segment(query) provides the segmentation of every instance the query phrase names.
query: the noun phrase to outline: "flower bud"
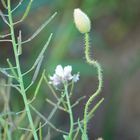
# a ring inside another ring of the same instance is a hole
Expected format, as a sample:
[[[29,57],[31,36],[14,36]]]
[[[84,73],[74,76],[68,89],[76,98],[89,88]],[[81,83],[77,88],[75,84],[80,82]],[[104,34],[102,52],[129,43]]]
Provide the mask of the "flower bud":
[[[95,139],[98,140],[103,140],[103,138],[99,137],[101,138]]]
[[[91,25],[90,20],[87,15],[78,8],[74,10],[74,21],[77,28],[81,33],[86,33],[90,31]]]

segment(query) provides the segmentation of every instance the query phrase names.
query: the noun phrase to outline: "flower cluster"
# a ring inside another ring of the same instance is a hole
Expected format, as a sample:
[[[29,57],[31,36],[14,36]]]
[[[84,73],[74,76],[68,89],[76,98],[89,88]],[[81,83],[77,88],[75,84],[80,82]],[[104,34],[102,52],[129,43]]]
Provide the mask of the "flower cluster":
[[[58,65],[55,70],[55,72],[53,76],[50,76],[50,82],[49,83],[56,87],[62,84],[67,83],[69,83],[67,82],[74,80],[72,81],[77,82],[79,79],[79,73],[73,75],[71,74],[72,70],[72,66],[68,66],[70,65],[64,67],[64,68],[60,65]]]

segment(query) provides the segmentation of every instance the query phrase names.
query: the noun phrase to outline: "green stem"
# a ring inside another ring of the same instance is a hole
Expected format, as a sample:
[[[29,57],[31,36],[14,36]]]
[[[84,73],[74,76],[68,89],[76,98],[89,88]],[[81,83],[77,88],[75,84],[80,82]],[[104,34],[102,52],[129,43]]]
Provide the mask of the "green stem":
[[[8,14],[10,26],[10,28],[12,43],[14,52],[15,58],[17,69],[18,77],[18,81],[20,85],[20,88],[22,95],[25,106],[25,107],[27,114],[29,120],[30,126],[32,130],[34,138],[34,140],[38,140],[38,137],[34,126],[33,121],[30,110],[28,103],[28,102],[26,94],[24,85],[23,80],[22,74],[21,71],[19,59],[17,51],[17,47],[14,31],[14,26],[11,10],[11,5],[10,0],[7,1],[8,7]]]
[[[91,96],[88,100],[85,106],[84,115],[84,132],[87,133],[87,129],[88,115],[87,117],[88,113],[88,110],[90,105],[95,98],[101,91],[103,82],[102,69],[100,65],[96,60],[92,60],[91,56],[90,58],[89,42],[89,36],[87,32],[85,35],[85,55],[87,63],[91,64],[92,65],[97,69],[98,79],[99,82],[98,87],[95,93],[91,95]]]
[[[68,93],[68,85],[66,84],[64,84],[65,92],[67,103],[69,112],[70,120],[70,126],[69,135],[69,139],[72,140],[72,136],[74,124],[73,114],[70,101]]]

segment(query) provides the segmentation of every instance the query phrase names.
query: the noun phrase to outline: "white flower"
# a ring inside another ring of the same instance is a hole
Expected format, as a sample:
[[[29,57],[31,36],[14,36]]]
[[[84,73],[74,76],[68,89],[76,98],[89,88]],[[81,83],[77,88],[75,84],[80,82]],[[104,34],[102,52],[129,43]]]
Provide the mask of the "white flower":
[[[79,80],[79,75],[80,77],[79,73],[75,74],[73,76],[73,81],[76,82]]]
[[[90,31],[91,27],[90,19],[89,19],[87,15],[78,8],[74,10],[74,21],[77,28],[81,33],[86,33]]]
[[[58,65],[55,70],[55,72],[53,76],[50,76],[50,82],[48,82],[56,87],[61,84],[67,83],[68,82],[72,80],[74,80],[74,82],[77,82],[79,79],[79,72],[78,74],[74,74],[73,77],[71,73],[72,71],[72,67],[70,66],[69,65],[64,67],[64,68],[60,65]]]

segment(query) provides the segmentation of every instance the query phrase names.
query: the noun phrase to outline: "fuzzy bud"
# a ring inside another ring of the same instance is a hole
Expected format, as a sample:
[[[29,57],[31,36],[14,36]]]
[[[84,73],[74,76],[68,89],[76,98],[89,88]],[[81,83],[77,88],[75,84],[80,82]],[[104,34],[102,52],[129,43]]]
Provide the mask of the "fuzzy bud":
[[[77,28],[81,33],[88,33],[90,31],[91,27],[90,19],[89,19],[87,15],[78,8],[74,10],[74,21]]]
[[[99,137],[101,138],[95,139],[98,140],[103,140],[103,138]]]

